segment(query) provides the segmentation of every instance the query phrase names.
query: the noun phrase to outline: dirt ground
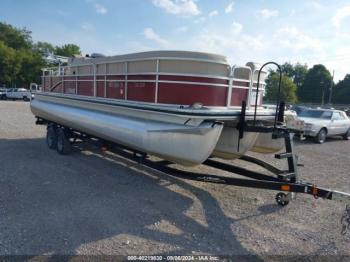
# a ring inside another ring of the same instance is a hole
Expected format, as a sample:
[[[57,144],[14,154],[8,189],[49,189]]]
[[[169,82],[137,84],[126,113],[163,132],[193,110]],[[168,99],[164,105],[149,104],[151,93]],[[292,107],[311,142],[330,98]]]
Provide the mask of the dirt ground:
[[[148,169],[114,154],[102,153],[91,146],[84,146],[67,156],[62,156],[47,148],[45,138],[45,126],[35,126],[35,120],[26,102],[0,101],[0,255],[19,254],[34,255],[49,254],[87,254],[128,255],[132,254],[155,255],[213,254],[218,255],[256,255],[260,257],[272,255],[350,255],[350,233],[342,237],[340,219],[346,206],[333,201],[317,200],[310,196],[298,195],[297,199],[284,208],[277,206],[274,199],[276,192],[189,181],[168,176]],[[296,150],[304,167],[300,167],[300,178],[324,187],[350,192],[350,141],[345,141],[340,138],[334,138],[321,145],[310,142],[296,142]],[[280,161],[270,156],[260,156],[266,160],[276,163]],[[194,169],[214,172],[206,167],[200,166]],[[235,164],[243,164],[238,159]]]

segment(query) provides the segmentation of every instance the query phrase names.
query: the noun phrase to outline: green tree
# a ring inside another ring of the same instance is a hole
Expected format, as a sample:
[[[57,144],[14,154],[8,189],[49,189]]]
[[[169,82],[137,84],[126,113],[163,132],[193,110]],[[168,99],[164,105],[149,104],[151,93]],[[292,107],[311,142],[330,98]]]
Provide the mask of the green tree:
[[[350,102],[350,74],[347,74],[344,78],[344,79],[340,81],[334,86],[333,91],[332,103],[349,104]]]
[[[19,29],[14,27],[8,24],[0,22],[0,41],[3,41],[7,46],[17,50],[20,49],[28,49],[32,47],[32,43],[31,32],[26,29],[27,28]]]
[[[328,99],[329,95],[329,91],[333,83],[332,77],[330,73],[324,65],[318,64],[320,65],[315,65],[306,73],[305,80],[302,86],[298,90],[298,96],[300,101],[304,102],[321,103],[325,103]]]
[[[74,55],[81,55],[81,52],[80,47],[74,44],[66,44],[60,47],[58,45],[55,49],[55,54],[58,55],[68,57],[70,57]]]
[[[16,81],[16,85],[19,87],[28,87],[31,82],[33,82],[40,83],[41,69],[46,66],[46,64],[44,60],[40,54],[29,49],[30,50],[21,50],[17,51],[17,55],[21,60],[21,65]]]
[[[307,65],[303,65],[299,63],[294,64],[294,65],[288,62],[287,62],[282,65],[281,64],[282,73],[287,76],[291,78],[298,88],[300,88],[304,82],[307,71],[308,73]]]
[[[294,67],[291,63],[287,62],[282,65],[281,66],[282,73],[287,76],[291,78],[292,80],[294,77]]]
[[[284,102],[292,103],[296,103],[298,99],[297,98],[296,94],[297,90],[297,87],[293,82],[291,78],[285,75],[282,76],[281,85],[281,95],[280,99],[286,101]],[[271,72],[267,78],[266,83],[266,87],[265,100],[272,102],[276,102],[278,92],[279,76],[280,75],[275,72]]]
[[[38,53],[42,56],[47,56],[49,54],[54,54],[55,50],[55,48],[52,44],[45,42],[41,42],[39,41],[33,45],[33,50]]]
[[[306,75],[308,71],[307,65],[305,64],[303,65],[299,63],[298,63],[294,65],[293,80],[293,81],[296,85],[298,89],[300,89],[304,83]]]
[[[17,54],[16,50],[10,47],[6,46],[4,42],[0,40],[0,86],[6,85],[7,86],[11,86],[15,83],[17,74],[18,74],[21,68],[21,60],[17,55]]]
[[[0,86],[5,85],[11,87],[15,86],[20,87],[28,87],[31,82],[40,82],[41,68],[46,66],[45,58],[49,53],[53,53],[64,56],[71,56],[74,54],[81,54],[79,46],[73,44],[69,44],[58,47],[54,47],[51,43],[41,42],[33,43],[31,36],[31,32],[25,28],[17,28],[5,23],[0,23]]]

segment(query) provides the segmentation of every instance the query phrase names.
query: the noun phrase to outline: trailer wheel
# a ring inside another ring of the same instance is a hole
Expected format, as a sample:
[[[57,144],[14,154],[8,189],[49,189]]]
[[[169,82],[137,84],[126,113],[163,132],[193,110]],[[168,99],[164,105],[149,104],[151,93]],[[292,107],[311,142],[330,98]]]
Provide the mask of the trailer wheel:
[[[49,127],[48,125],[46,139],[48,147],[51,149],[57,149],[57,134],[56,130],[54,126],[50,125]]]
[[[287,195],[285,193],[279,192],[281,193],[277,193],[275,197],[275,199],[278,205],[283,206],[285,206],[289,204],[289,201]]]
[[[65,133],[64,129],[63,128],[59,128],[57,131],[57,151],[59,154],[66,155],[70,153],[72,148],[71,144],[69,140],[69,139]]]

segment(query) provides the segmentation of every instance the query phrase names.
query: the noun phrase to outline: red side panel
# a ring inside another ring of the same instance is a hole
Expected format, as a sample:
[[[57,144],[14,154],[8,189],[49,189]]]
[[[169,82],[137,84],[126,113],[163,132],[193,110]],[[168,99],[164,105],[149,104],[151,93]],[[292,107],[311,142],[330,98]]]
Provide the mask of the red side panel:
[[[231,106],[241,106],[242,101],[244,101],[249,102],[247,101],[248,93],[248,89],[237,88],[233,88],[232,90],[231,101]]]
[[[65,81],[64,84],[64,93],[71,94],[75,94],[76,92],[76,81]]]
[[[78,76],[78,80],[88,80],[93,81],[94,77],[93,79],[93,76]]]
[[[206,106],[225,106],[226,104],[227,88],[223,87],[198,85],[183,84],[169,83],[159,83],[158,98],[158,102],[160,103],[179,104],[190,105],[194,103],[201,103]]]
[[[107,91],[106,97],[110,98],[123,99],[125,98],[125,83],[123,82],[112,81],[108,81],[107,83],[106,81],[107,87],[106,85]]]
[[[249,82],[237,81],[233,81],[233,86],[236,86],[249,87],[250,83]]]
[[[52,79],[52,87],[58,83],[62,81],[62,78],[60,77],[51,77]]]
[[[82,82],[78,82],[78,95],[93,96],[93,82],[91,81],[80,81]]]
[[[128,100],[140,101],[147,102],[155,102],[155,83],[153,82],[128,82],[127,97]]]
[[[97,81],[96,84],[96,95],[99,97],[104,97],[105,95],[105,82],[103,81]]]
[[[51,81],[51,77],[45,77],[41,78],[43,79],[43,85],[44,91],[49,91],[50,89]]]
[[[154,75],[129,75],[128,78],[128,80],[156,80],[156,76]]]
[[[125,80],[125,76],[121,75],[109,75],[105,77],[107,78],[105,79],[110,80]]]
[[[63,83],[61,82],[59,82],[55,84],[54,89],[50,92],[59,93],[63,93]]]
[[[64,80],[74,80],[75,82],[76,78],[75,76],[66,76],[65,75]]]
[[[193,82],[208,83],[225,84],[229,85],[229,81],[224,79],[220,79],[203,77],[199,77],[183,76],[164,75],[163,75],[159,75],[159,80],[168,81],[174,81]]]

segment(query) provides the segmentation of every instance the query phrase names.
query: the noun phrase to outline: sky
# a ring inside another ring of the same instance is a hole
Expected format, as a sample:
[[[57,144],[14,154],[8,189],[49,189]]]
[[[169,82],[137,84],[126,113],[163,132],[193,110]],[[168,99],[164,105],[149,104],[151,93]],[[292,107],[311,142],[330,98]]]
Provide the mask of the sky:
[[[323,63],[333,73],[334,69],[336,81],[343,79],[346,73],[350,73],[350,0],[329,1],[325,0],[286,0],[282,1],[274,0],[239,1],[221,0],[59,0],[0,0],[0,21],[31,30],[34,41],[45,41],[57,45],[72,43],[79,45],[85,55],[95,52],[107,55],[113,55],[152,50],[178,50],[201,51],[226,55],[230,64],[244,65],[248,60],[263,63],[269,61],[299,63],[307,63],[309,67],[315,64]]]

